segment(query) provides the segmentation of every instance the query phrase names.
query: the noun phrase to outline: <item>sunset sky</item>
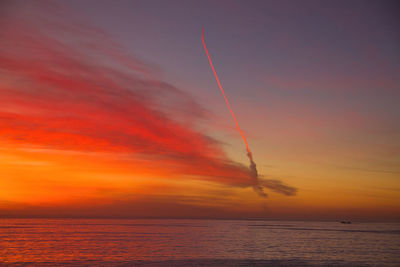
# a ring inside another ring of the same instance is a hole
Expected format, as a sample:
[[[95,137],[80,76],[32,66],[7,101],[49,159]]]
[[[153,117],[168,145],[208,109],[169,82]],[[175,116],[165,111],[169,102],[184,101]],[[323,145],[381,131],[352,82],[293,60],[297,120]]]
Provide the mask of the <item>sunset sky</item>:
[[[398,11],[395,1],[96,1],[3,1],[0,5],[0,217],[98,217],[121,218],[152,217],[175,218],[242,218],[343,220],[400,220],[400,39]],[[231,106],[252,150],[266,198],[256,193],[245,146],[214,77],[202,44],[202,26],[209,52]]]

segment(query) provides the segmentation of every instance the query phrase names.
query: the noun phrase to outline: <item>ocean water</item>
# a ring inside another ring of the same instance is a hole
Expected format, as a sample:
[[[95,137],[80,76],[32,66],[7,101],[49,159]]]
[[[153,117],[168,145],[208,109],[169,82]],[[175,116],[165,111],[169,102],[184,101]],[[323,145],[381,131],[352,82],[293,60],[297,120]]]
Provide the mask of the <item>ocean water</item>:
[[[400,224],[392,223],[363,223],[343,224],[336,222],[265,221],[224,220],[155,220],[63,219],[0,219],[0,265],[23,266],[192,266],[400,266]]]

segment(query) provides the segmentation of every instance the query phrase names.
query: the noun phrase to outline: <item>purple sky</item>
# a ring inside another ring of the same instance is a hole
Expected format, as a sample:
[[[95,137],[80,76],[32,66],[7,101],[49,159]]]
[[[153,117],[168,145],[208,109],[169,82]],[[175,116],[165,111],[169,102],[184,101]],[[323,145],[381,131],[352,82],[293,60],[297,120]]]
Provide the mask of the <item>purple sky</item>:
[[[204,26],[206,43],[215,67],[231,105],[248,140],[262,178],[279,180],[299,190],[296,196],[276,196],[273,192],[268,202],[256,198],[246,182],[239,184],[246,189],[229,189],[225,195],[189,179],[190,186],[182,183],[179,188],[191,187],[193,196],[206,198],[205,203],[218,203],[225,209],[224,203],[247,203],[251,207],[259,207],[242,216],[259,216],[267,203],[275,217],[307,214],[316,219],[329,207],[332,214],[375,214],[378,210],[390,217],[400,209],[399,187],[400,157],[400,39],[398,1],[132,1],[75,0],[71,1],[54,1],[60,8],[54,8],[51,1],[40,2],[35,6],[9,0],[2,11],[11,15],[21,13],[22,18],[43,4],[44,12],[62,12],[67,19],[66,25],[79,20],[87,29],[100,29],[110,34],[111,38],[98,46],[105,54],[103,59],[90,63],[100,68],[105,63],[119,71],[116,62],[102,62],[109,55],[119,64],[132,55],[134,64],[149,66],[152,77],[144,87],[153,94],[153,82],[165,82],[177,88],[165,87],[165,103],[161,100],[154,109],[164,109],[161,114],[182,128],[182,135],[199,147],[195,152],[208,157],[194,174],[190,172],[192,162],[161,162],[160,177],[177,164],[185,175],[207,175],[210,181],[215,173],[207,168],[217,161],[212,152],[204,152],[205,148],[212,147],[228,162],[229,175],[245,170],[248,163],[244,146],[211,71],[201,40],[201,31]],[[16,76],[26,74],[23,61],[17,61],[38,47],[9,39],[21,47],[22,53],[17,54],[19,47],[0,50],[0,55],[20,64]],[[180,137],[171,133],[169,124],[157,121],[171,139],[161,136],[167,147],[190,154],[191,143],[173,146],[173,142],[180,144]],[[91,74],[90,78],[96,80],[95,69],[87,68],[84,62],[93,58],[83,56],[81,62],[75,52],[80,50],[67,49],[82,69]],[[70,32],[64,36],[61,27],[57,37],[67,43],[82,39],[82,32]],[[140,89],[143,82],[132,75],[132,88],[122,82],[116,90],[126,91]],[[10,99],[22,98],[21,92],[15,93],[9,76],[4,84],[12,89],[3,90]],[[5,32],[13,36],[14,21],[3,19]],[[68,62],[68,55],[54,55],[43,53],[51,59]],[[192,122],[187,114],[194,110],[205,112]],[[119,142],[120,132],[116,129],[108,143]],[[148,102],[143,104],[138,93],[139,102],[146,112],[154,108]],[[52,66],[43,64],[44,72],[52,78]],[[20,110],[11,105],[6,112],[24,113],[23,106]],[[72,68],[63,70],[72,77],[81,70]],[[78,98],[86,93],[85,88],[74,88]],[[158,128],[143,120],[143,130]],[[174,197],[181,194],[176,184],[171,182],[170,186],[176,189]],[[126,123],[125,128],[129,132],[138,125]],[[6,63],[0,70],[17,71]],[[23,99],[37,109],[35,99]],[[193,136],[202,136],[204,144],[198,144]],[[123,47],[121,54],[114,54],[117,44]],[[10,126],[9,130],[17,136],[22,134]],[[103,100],[112,103],[117,111],[119,105],[110,99]],[[140,147],[128,134],[127,143],[131,142]],[[52,38],[60,25],[54,25]],[[152,180],[146,180],[146,186],[151,187]],[[51,21],[50,15],[44,15],[44,20]],[[53,132],[45,132],[43,136],[52,136]],[[137,174],[139,180],[146,169]],[[135,109],[128,100],[126,106]],[[51,29],[53,25],[49,21],[47,27]],[[61,46],[54,51],[63,51]],[[79,38],[70,37],[77,33]],[[119,185],[125,182],[121,177]],[[94,134],[102,134],[95,129]]]

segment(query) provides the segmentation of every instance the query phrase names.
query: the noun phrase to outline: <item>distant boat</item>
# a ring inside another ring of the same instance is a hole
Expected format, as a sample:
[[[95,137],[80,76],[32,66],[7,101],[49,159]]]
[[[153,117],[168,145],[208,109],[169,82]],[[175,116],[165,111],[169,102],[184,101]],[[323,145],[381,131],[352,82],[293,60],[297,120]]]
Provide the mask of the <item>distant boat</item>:
[[[351,224],[351,221],[341,221],[341,224]]]

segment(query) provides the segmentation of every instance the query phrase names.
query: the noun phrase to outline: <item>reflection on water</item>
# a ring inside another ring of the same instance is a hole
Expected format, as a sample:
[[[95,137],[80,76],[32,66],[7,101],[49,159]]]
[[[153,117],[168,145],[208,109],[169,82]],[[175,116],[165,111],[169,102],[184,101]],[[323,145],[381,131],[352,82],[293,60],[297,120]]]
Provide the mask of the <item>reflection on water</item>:
[[[282,266],[333,265],[342,266],[400,266],[400,225],[385,223],[357,223],[346,225],[335,222],[295,222],[273,221],[229,221],[207,220],[126,220],[36,219],[2,219],[0,223],[0,263],[39,263],[50,266],[72,264],[114,265],[123,264],[136,264],[148,266],[222,266],[266,266]]]

